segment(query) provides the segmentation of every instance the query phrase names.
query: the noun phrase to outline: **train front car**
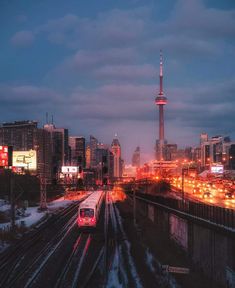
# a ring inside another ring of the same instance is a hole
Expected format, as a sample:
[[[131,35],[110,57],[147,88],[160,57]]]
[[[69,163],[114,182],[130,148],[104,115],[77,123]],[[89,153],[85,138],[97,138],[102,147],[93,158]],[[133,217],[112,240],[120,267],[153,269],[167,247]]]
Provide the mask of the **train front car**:
[[[95,228],[98,222],[99,218],[100,211],[103,199],[103,191],[95,191],[84,201],[80,204],[78,211],[78,215],[77,222],[79,228],[86,227],[91,227]]]

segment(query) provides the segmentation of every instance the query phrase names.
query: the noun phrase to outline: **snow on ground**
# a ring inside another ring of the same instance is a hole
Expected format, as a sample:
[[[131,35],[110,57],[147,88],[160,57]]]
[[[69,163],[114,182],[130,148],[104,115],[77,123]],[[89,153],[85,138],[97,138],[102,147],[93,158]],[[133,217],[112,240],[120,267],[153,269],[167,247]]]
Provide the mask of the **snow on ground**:
[[[2,212],[6,211],[10,209],[10,205],[6,203],[8,202],[2,199],[0,199],[0,212]]]
[[[143,287],[142,285],[134,263],[133,257],[131,255],[130,249],[131,245],[129,241],[128,242],[127,237],[123,227],[122,220],[121,216],[118,209],[114,206],[114,210],[115,210],[117,216],[117,220],[124,239],[125,251],[127,253],[128,257],[129,267],[131,268],[131,272],[132,276],[135,281],[136,285],[137,288],[141,288]]]
[[[43,211],[39,211],[38,209],[39,207],[38,206],[34,207],[28,207],[25,212],[25,216],[21,216],[20,218],[15,221],[17,225],[25,225],[26,227],[30,227],[38,222],[49,213],[57,210],[61,208],[64,208],[68,206],[75,201],[71,200],[66,200],[62,197],[49,203],[48,204],[48,210]],[[5,204],[0,207],[0,211],[4,212],[10,209],[10,205],[6,204]],[[0,223],[0,229],[7,229],[7,227],[10,227],[10,222],[5,222],[7,223]]]
[[[150,251],[149,248],[145,248],[146,257],[145,261],[151,271],[155,275],[157,283],[159,283],[160,287],[179,288],[181,288],[180,287],[179,283],[178,285],[174,277],[169,273],[161,271],[162,270],[162,266],[159,261],[158,262]]]
[[[109,288],[121,288],[124,287],[120,284],[118,275],[119,263],[119,258],[118,251],[116,248],[115,255],[113,261],[112,266],[109,272],[107,286]]]

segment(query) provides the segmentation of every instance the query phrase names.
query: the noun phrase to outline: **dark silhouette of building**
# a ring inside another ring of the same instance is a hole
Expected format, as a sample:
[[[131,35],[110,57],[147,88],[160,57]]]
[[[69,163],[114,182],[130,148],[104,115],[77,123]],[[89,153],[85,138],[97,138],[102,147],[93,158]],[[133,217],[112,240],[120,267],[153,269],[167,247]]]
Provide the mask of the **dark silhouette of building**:
[[[69,145],[71,149],[71,164],[74,165],[80,166],[83,168],[87,167],[86,166],[86,155],[85,142],[85,138],[80,136],[70,136],[69,139]]]
[[[114,162],[114,178],[120,178],[122,175],[122,166],[121,151],[121,147],[119,142],[117,138],[117,135],[115,135],[115,137],[112,142],[111,146],[112,154],[113,152]]]
[[[165,148],[164,151],[164,159],[167,161],[172,161],[176,160],[177,156],[177,144],[167,144],[163,147]]]
[[[97,163],[96,155],[96,151],[98,143],[98,141],[95,137],[91,135],[90,138],[90,144],[89,142],[90,150],[90,166],[91,168],[96,167]]]
[[[132,159],[132,166],[139,168],[140,166],[140,148],[141,147],[137,146],[133,154]]]
[[[68,129],[64,128],[56,128],[54,124],[48,124],[44,125],[44,130],[48,132],[50,135],[52,146],[52,161],[53,171],[54,177],[56,177],[61,168],[61,166],[68,165],[70,161],[69,156],[68,134]]]
[[[45,174],[49,182],[52,174],[52,165],[51,161],[52,157],[52,144],[50,134],[42,128],[38,128],[38,121],[17,121],[9,123],[3,123],[0,129],[0,144],[5,145],[12,146],[14,151],[24,151],[35,150],[37,155],[37,170],[33,172],[41,175]]]

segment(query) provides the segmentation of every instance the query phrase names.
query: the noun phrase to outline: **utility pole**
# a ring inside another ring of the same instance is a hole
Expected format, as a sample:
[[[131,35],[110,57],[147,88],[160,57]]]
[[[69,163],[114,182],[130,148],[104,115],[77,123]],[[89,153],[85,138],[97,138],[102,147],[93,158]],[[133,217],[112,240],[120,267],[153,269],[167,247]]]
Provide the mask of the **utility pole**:
[[[45,151],[46,146],[45,135],[45,131],[43,128],[42,134],[43,133],[42,137],[43,135],[42,152],[42,166],[43,164],[42,170],[44,171],[40,171],[40,209],[42,210],[46,210],[47,208],[46,190],[46,179],[45,174],[46,176],[46,172],[45,165],[46,167],[45,158],[46,158],[45,155],[46,154]]]
[[[133,185],[133,223],[136,228],[136,185],[135,180],[134,178]]]
[[[184,173],[185,169],[183,167],[182,170],[182,202],[184,206]]]
[[[10,192],[11,208],[11,228],[13,232],[15,229],[15,202],[14,185],[14,177],[13,173],[11,169],[9,169],[10,177]]]

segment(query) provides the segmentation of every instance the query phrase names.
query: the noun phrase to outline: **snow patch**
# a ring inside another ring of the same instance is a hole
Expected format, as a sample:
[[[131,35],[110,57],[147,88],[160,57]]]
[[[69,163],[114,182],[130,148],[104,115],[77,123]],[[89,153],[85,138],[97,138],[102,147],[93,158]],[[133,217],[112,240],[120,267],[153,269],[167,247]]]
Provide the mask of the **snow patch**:
[[[136,283],[136,287],[138,288],[142,288],[143,287],[142,285],[136,269],[133,259],[130,252],[130,242],[128,240],[125,240],[124,243],[126,247],[126,252],[128,256],[127,258],[128,258],[129,265],[131,268],[131,272],[132,276]],[[120,228],[121,231],[125,239],[127,239],[126,233],[125,232],[123,228],[122,221],[120,214],[115,205],[114,207],[117,217]]]
[[[120,284],[118,275],[119,271],[119,258],[118,251],[116,248],[111,270],[110,269],[108,277],[107,286],[109,288],[121,288],[124,287]]]
[[[153,274],[155,271],[155,269],[153,265],[153,261],[154,259],[153,255],[149,252],[149,249],[147,249],[146,252],[146,263],[150,269]]]

